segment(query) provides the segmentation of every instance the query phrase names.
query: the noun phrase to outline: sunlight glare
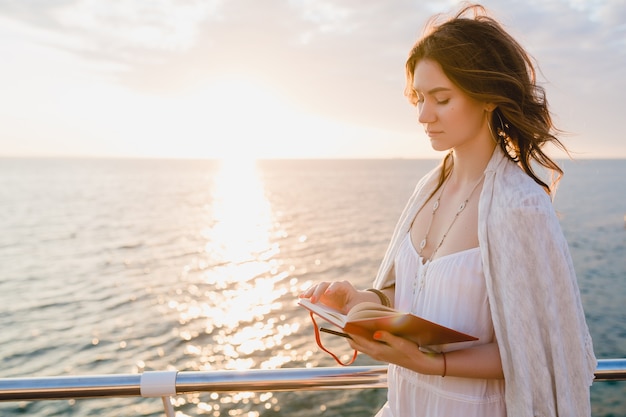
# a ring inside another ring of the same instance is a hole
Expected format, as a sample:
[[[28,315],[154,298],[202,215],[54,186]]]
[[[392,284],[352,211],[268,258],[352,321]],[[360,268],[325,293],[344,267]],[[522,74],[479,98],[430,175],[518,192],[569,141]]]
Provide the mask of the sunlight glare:
[[[191,92],[174,100],[175,110],[170,112],[170,124],[177,128],[169,130],[188,143],[189,150],[193,149],[195,156],[232,160],[236,159],[251,160],[255,159],[336,157],[354,149],[346,146],[352,140],[357,140],[362,144],[372,139],[372,134],[367,127],[348,125],[327,117],[309,112],[300,107],[296,98],[288,97],[270,85],[247,76],[231,75],[196,88]],[[380,147],[380,138],[388,135],[382,131],[376,140]]]
[[[251,81],[243,77],[239,78],[233,77],[218,80],[196,90],[186,98],[184,107],[197,114],[192,119],[196,125],[191,128],[198,132],[206,132],[207,137],[203,141],[207,148],[200,153],[223,159],[252,159],[266,157],[270,154],[280,154],[283,148],[290,147],[289,142],[291,138],[291,122],[298,118],[293,105],[285,98],[260,83]]]
[[[206,233],[209,240],[205,248],[209,256],[223,262],[238,264],[256,259],[263,252],[276,250],[269,241],[269,236],[271,225],[271,209],[267,200],[263,194],[263,187],[259,180],[254,162],[234,159],[222,160],[222,166],[215,183],[215,190],[211,207],[216,224]]]
[[[205,205],[208,221],[201,234],[205,240],[203,262],[195,261],[199,269],[197,275],[187,272],[188,281],[184,299],[170,300],[169,307],[177,311],[180,327],[177,332],[187,345],[186,354],[198,359],[190,361],[191,367],[206,369],[212,368],[241,370],[256,367],[276,367],[293,360],[297,354],[291,346],[283,346],[284,339],[299,330],[300,323],[286,323],[281,319],[271,317],[272,313],[283,309],[281,298],[290,294],[293,280],[286,271],[279,271],[276,258],[280,253],[279,244],[273,241],[276,236],[282,236],[284,231],[276,229],[270,204],[264,194],[264,188],[257,171],[256,162],[239,159],[226,159],[221,161],[221,167],[212,179],[210,202]]]

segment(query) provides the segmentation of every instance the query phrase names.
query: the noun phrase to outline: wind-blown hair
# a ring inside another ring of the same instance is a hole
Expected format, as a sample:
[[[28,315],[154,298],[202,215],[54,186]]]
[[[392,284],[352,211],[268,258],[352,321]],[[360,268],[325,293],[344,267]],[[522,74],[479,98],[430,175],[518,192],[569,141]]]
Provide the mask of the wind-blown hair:
[[[544,89],[536,84],[536,74],[532,59],[519,43],[509,35],[497,21],[487,15],[486,9],[479,5],[468,5],[449,20],[439,23],[440,15],[433,17],[426,27],[424,34],[413,47],[406,62],[406,81],[405,94],[414,106],[418,99],[413,87],[414,69],[419,61],[427,59],[437,62],[447,77],[466,94],[476,100],[496,104],[490,122],[490,128],[495,140],[509,158],[519,164],[526,173],[550,193],[550,187],[537,176],[532,166],[534,162],[558,174],[551,186],[555,186],[564,172],[541,148],[547,143],[551,143],[567,153],[566,147],[555,137],[556,131],[548,107]],[[442,181],[447,174],[446,157],[443,162]]]

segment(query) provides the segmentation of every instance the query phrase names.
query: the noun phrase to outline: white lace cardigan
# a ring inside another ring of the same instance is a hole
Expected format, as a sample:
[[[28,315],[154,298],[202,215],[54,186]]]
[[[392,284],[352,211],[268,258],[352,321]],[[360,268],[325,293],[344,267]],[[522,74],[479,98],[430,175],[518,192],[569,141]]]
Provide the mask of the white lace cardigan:
[[[591,416],[589,390],[597,364],[586,323],[575,273],[568,247],[548,194],[497,147],[485,171],[485,179],[479,202],[479,242],[492,318],[500,352],[505,380],[507,413],[508,417]],[[411,222],[437,184],[440,168],[436,168],[420,180],[401,215],[373,285],[380,289],[395,284],[393,265],[403,237],[408,233]]]

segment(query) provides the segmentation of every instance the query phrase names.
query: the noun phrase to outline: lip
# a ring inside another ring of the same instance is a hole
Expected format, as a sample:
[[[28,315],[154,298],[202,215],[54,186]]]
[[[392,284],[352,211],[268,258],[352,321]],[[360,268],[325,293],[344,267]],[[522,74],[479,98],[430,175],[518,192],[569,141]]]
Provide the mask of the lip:
[[[426,134],[430,137],[433,137],[438,135],[444,132],[440,131],[426,130]]]

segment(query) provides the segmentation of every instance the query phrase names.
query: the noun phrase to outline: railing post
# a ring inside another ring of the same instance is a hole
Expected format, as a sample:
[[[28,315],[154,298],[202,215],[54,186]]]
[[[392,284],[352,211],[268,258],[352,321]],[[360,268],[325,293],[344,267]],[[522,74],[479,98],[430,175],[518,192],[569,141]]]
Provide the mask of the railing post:
[[[140,384],[140,392],[142,397],[150,398],[151,397],[161,397],[167,417],[174,417],[175,415],[170,396],[176,395],[176,383],[177,371],[146,371],[141,375]]]
[[[175,412],[172,404],[171,397],[167,396],[163,396],[165,397],[161,397],[162,399],[166,417],[175,417]]]

